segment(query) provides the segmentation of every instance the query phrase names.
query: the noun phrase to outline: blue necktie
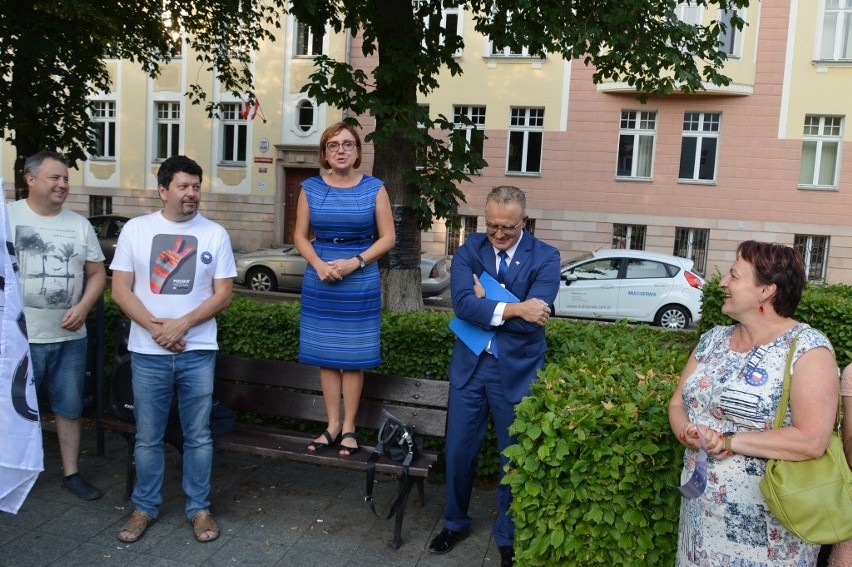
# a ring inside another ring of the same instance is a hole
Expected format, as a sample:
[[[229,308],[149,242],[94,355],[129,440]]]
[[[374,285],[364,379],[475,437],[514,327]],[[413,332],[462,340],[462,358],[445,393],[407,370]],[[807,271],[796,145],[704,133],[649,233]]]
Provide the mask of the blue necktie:
[[[507,261],[508,255],[505,251],[499,251],[498,255],[500,259],[497,275],[497,281],[502,284],[503,284],[507,273],[509,268]]]
[[[500,251],[498,254],[500,261],[498,266],[497,279],[499,283],[503,284],[509,268],[507,260],[508,255],[505,251]],[[490,342],[490,350],[493,357],[498,358],[498,348],[495,333],[495,335]]]

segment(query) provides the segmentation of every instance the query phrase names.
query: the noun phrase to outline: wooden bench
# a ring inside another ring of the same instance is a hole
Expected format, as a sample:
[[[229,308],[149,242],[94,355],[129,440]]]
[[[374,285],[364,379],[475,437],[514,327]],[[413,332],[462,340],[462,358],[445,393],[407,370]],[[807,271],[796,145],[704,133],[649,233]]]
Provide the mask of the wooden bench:
[[[336,448],[313,454],[305,448],[326,424],[326,413],[320,387],[319,368],[296,363],[251,359],[221,354],[216,358],[215,397],[238,414],[236,427],[232,432],[214,437],[214,446],[219,449],[328,466],[365,471],[374,446],[362,443],[359,452],[347,457],[339,455]],[[364,386],[356,424],[359,430],[378,430],[385,421],[383,409],[415,428],[418,439],[422,442],[422,436],[445,438],[449,382],[427,378],[415,378],[366,372]],[[383,455],[376,464],[376,472],[399,476],[399,487],[404,496],[395,519],[392,547],[397,550],[402,542],[400,534],[408,497],[413,486],[417,486],[420,505],[424,502],[424,482],[438,457],[438,453],[420,448],[418,458],[412,463],[403,481],[402,466]],[[239,412],[249,412],[266,416],[310,421],[321,424],[309,433],[292,432],[275,427],[253,425],[240,422]],[[135,426],[102,413],[97,427],[122,433],[128,441],[127,494],[129,498],[135,474],[133,455]]]

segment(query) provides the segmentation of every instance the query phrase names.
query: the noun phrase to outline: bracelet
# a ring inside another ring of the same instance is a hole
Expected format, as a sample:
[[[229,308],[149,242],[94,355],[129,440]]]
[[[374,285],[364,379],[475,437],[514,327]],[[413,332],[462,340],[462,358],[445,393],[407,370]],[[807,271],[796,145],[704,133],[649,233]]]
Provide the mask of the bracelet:
[[[356,254],[354,257],[358,260],[359,264],[359,269],[363,269],[366,265],[366,263],[364,259],[360,254]]]
[[[724,449],[729,452],[733,453],[732,446],[732,440],[736,432],[726,432],[723,434],[724,440]]]

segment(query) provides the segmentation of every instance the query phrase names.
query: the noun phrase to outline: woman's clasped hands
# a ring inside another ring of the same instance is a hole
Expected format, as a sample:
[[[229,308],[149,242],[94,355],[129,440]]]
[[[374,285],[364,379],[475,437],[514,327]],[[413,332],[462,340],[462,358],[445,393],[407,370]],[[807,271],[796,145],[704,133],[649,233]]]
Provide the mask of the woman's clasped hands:
[[[707,454],[717,460],[721,460],[730,456],[734,453],[725,449],[725,437],[723,433],[704,425],[698,425],[689,421],[682,429],[678,437],[682,444],[693,450],[698,451],[701,446],[701,439],[703,439]]]

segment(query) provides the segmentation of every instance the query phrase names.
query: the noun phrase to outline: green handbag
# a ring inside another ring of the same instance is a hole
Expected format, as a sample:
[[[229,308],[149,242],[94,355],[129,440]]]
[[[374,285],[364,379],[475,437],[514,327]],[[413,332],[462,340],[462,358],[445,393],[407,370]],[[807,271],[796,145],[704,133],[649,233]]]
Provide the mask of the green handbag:
[[[852,474],[845,457],[840,430],[840,408],[838,408],[836,426],[825,453],[819,458],[801,461],[770,459],[767,464],[765,473],[760,483],[760,489],[770,510],[784,527],[803,540],[812,544],[833,544],[852,539]],[[792,360],[797,341],[798,335],[791,346],[786,363],[782,396],[777,409],[773,427],[781,428],[789,401]]]

